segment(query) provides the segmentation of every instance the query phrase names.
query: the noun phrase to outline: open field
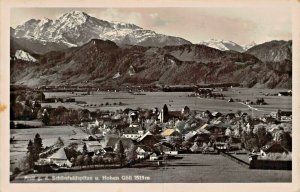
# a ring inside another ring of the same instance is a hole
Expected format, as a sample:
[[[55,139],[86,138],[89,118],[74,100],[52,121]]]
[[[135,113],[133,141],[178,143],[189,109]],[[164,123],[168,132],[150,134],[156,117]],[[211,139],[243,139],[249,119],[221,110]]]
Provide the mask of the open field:
[[[168,104],[169,110],[179,110],[185,106],[191,107],[189,109],[204,111],[206,110],[224,112],[235,112],[239,110],[256,115],[268,114],[273,111],[277,111],[278,109],[285,110],[291,110],[292,106],[292,97],[265,96],[266,93],[273,94],[283,90],[265,89],[232,88],[229,88],[229,91],[220,92],[225,95],[225,100],[204,98],[188,97],[190,93],[186,92],[143,92],[147,95],[134,95],[124,92],[95,92],[91,95],[80,96],[73,94],[77,101],[84,101],[88,104],[98,105],[95,107],[84,107],[90,110],[94,110],[98,109],[105,110],[114,110],[128,108],[152,108],[157,107],[160,109],[164,104]],[[269,104],[259,106],[253,105],[254,111],[247,106],[237,102],[228,103],[228,98],[256,101],[256,98],[263,98]],[[72,108],[82,108],[82,107],[73,103],[43,103],[42,106],[49,105],[56,107],[61,105]],[[46,97],[54,97],[57,93],[57,97],[69,96],[73,95],[69,92],[63,93],[62,92],[56,93],[52,92],[50,93],[45,93]],[[121,102],[127,104],[123,106],[114,106],[113,103],[118,103]],[[108,102],[108,103],[112,104],[108,106],[104,105]],[[103,104],[103,106],[99,105]]]
[[[258,182],[292,182],[292,171],[272,170],[251,170],[236,163],[227,158],[220,155],[187,154],[185,154],[183,159],[177,160],[171,160],[167,162],[167,166],[157,167],[130,168],[112,169],[89,170],[76,172],[69,172],[46,174],[33,174],[27,175],[28,178],[37,177],[41,179],[40,181],[34,180],[25,182],[80,182],[80,181],[68,181],[64,180],[58,181],[51,181],[51,177],[64,176],[76,176],[80,177],[84,176],[93,178],[97,177],[101,178],[98,182],[94,180],[88,182],[110,183],[119,182],[132,183],[130,182],[171,183],[230,183],[237,182],[241,183]],[[114,178],[119,178],[119,180],[102,180],[103,176],[110,176]],[[150,180],[135,180],[133,176],[142,176],[145,178],[150,178]],[[133,180],[122,180],[122,176],[131,176]],[[20,177],[12,182],[24,182],[24,177]],[[46,181],[42,178],[50,178],[50,180]],[[88,181],[81,181],[86,183]]]
[[[228,98],[239,99],[245,100],[249,99],[251,101],[255,102],[257,98],[264,98],[265,102],[269,105],[253,105],[253,107],[266,112],[276,111],[277,109],[286,110],[291,110],[292,108],[292,97],[288,96],[280,96],[282,97],[276,96],[265,96],[265,94],[275,94],[281,91],[285,91],[287,90],[271,89],[257,89],[251,88],[253,89],[243,88],[233,88],[223,92],[223,94],[225,94],[227,99]]]

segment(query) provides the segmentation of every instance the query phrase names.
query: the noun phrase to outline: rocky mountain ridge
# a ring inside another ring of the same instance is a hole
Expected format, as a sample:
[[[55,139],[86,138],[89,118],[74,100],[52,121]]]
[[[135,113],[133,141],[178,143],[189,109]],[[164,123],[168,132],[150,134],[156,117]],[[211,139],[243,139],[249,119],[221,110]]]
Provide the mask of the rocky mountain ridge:
[[[36,19],[31,19],[23,24],[11,29],[11,35],[16,41],[20,41],[28,47],[33,52],[42,54],[54,50],[61,50],[66,48],[80,46],[88,42],[92,39],[110,40],[120,45],[124,44],[146,46],[155,46],[159,47],[169,45],[174,45],[191,44],[191,42],[179,37],[170,36],[162,34],[159,34],[151,30],[144,29],[134,24],[118,22],[110,22],[93,17],[83,12],[77,11],[73,11],[64,14],[55,20],[51,20],[46,18],[40,20]]]
[[[291,61],[283,59],[276,61],[264,62],[253,55],[248,53],[241,53],[234,51],[222,51],[202,45],[189,44],[174,46],[156,47],[130,46],[122,47],[111,41],[105,40],[93,39],[82,46],[74,47],[59,51],[54,51],[41,55],[34,55],[38,62],[33,62],[16,59],[11,59],[11,82],[14,84],[23,84],[32,87],[44,85],[63,85],[94,86],[105,86],[118,87],[126,85],[154,85],[152,84],[183,85],[217,83],[239,83],[247,87],[276,88],[291,88],[292,66]],[[264,52],[259,46],[260,52]],[[255,50],[253,46],[251,51]]]

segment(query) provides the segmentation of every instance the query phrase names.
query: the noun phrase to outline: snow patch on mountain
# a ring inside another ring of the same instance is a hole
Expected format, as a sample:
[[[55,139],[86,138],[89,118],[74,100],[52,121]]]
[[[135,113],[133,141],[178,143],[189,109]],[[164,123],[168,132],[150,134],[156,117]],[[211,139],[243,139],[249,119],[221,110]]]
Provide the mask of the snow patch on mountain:
[[[55,20],[51,20],[46,18],[39,20],[32,19],[26,22],[22,25],[17,26],[12,35],[16,38],[20,38],[33,39],[42,42],[50,42],[69,47],[80,46],[88,42],[93,39],[111,40],[118,44],[129,44],[147,46],[156,46],[175,45],[190,44],[190,42],[181,38],[159,34],[153,31],[143,29],[140,27],[130,23],[116,22],[110,22],[93,17],[83,12],[77,11],[72,11],[62,15]]]
[[[17,50],[15,54],[15,58],[18,59],[26,61],[35,62],[37,62],[37,59],[36,59],[28,53],[22,50]]]
[[[116,79],[120,77],[121,76],[120,72],[117,72],[112,78],[112,79]]]
[[[131,64],[128,70],[129,77],[130,76],[132,76],[136,74],[136,72],[133,66]]]
[[[243,52],[245,51],[244,48],[236,43],[232,42],[233,41],[223,40],[211,39],[207,41],[203,41],[198,44],[200,44],[213,48],[223,51],[227,51],[230,50],[239,52]]]

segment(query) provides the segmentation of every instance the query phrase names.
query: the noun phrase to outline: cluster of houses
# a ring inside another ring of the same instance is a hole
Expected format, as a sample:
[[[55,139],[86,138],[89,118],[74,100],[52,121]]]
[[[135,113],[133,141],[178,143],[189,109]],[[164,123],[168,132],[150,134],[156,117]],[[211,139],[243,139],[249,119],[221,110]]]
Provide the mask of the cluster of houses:
[[[241,132],[251,132],[257,124],[265,124],[272,123],[283,120],[282,117],[286,114],[280,110],[276,116],[270,115],[264,118],[250,119],[248,113],[231,113],[223,114],[219,112],[201,111],[193,111],[187,106],[178,111],[173,110],[169,110],[168,106],[164,105],[161,110],[155,108],[151,110],[141,109],[136,110],[128,109],[121,111],[104,114],[91,122],[82,124],[82,129],[91,135],[87,138],[81,139],[86,145],[89,152],[93,155],[113,155],[115,151],[116,145],[121,140],[125,150],[128,150],[134,146],[136,158],[148,161],[155,161],[167,157],[175,157],[181,153],[217,153],[221,151],[227,151],[242,150]],[[48,158],[48,161],[60,165],[64,165],[71,166],[70,159],[64,154],[64,150],[59,150]],[[269,146],[268,149],[261,152],[262,156],[269,152],[273,152],[271,149],[275,148],[282,152],[282,148]],[[271,134],[276,134],[277,130]]]

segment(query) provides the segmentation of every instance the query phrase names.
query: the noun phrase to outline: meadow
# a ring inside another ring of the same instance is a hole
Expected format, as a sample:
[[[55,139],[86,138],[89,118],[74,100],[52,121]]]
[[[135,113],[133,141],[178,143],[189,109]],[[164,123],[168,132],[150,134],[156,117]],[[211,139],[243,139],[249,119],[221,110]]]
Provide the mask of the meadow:
[[[231,112],[235,112],[238,110],[256,115],[268,114],[273,111],[277,111],[278,109],[285,110],[292,110],[292,97],[284,96],[281,97],[277,96],[265,96],[265,94],[274,94],[284,90],[272,89],[267,89],[229,88],[229,90],[220,92],[225,95],[224,100],[209,98],[187,97],[192,93],[188,92],[142,92],[146,95],[132,95],[131,93],[123,92],[95,92],[91,95],[80,95],[83,93],[57,92],[45,92],[46,98],[51,97],[75,97],[76,101],[83,101],[87,103],[87,107],[84,107],[75,103],[43,103],[42,106],[49,105],[55,107],[62,105],[68,108],[85,108],[92,111],[97,109],[114,111],[118,109],[132,108],[135,109],[139,107],[151,109],[155,107],[161,109],[165,103],[170,110],[179,110],[186,106],[193,110],[205,111],[206,110],[222,112],[226,113]],[[238,102],[228,102],[229,98],[244,100],[248,99],[255,102],[257,98],[263,98],[269,105],[253,105],[253,110],[249,108],[249,107]],[[125,104],[121,106],[115,104],[121,103],[120,102]]]

